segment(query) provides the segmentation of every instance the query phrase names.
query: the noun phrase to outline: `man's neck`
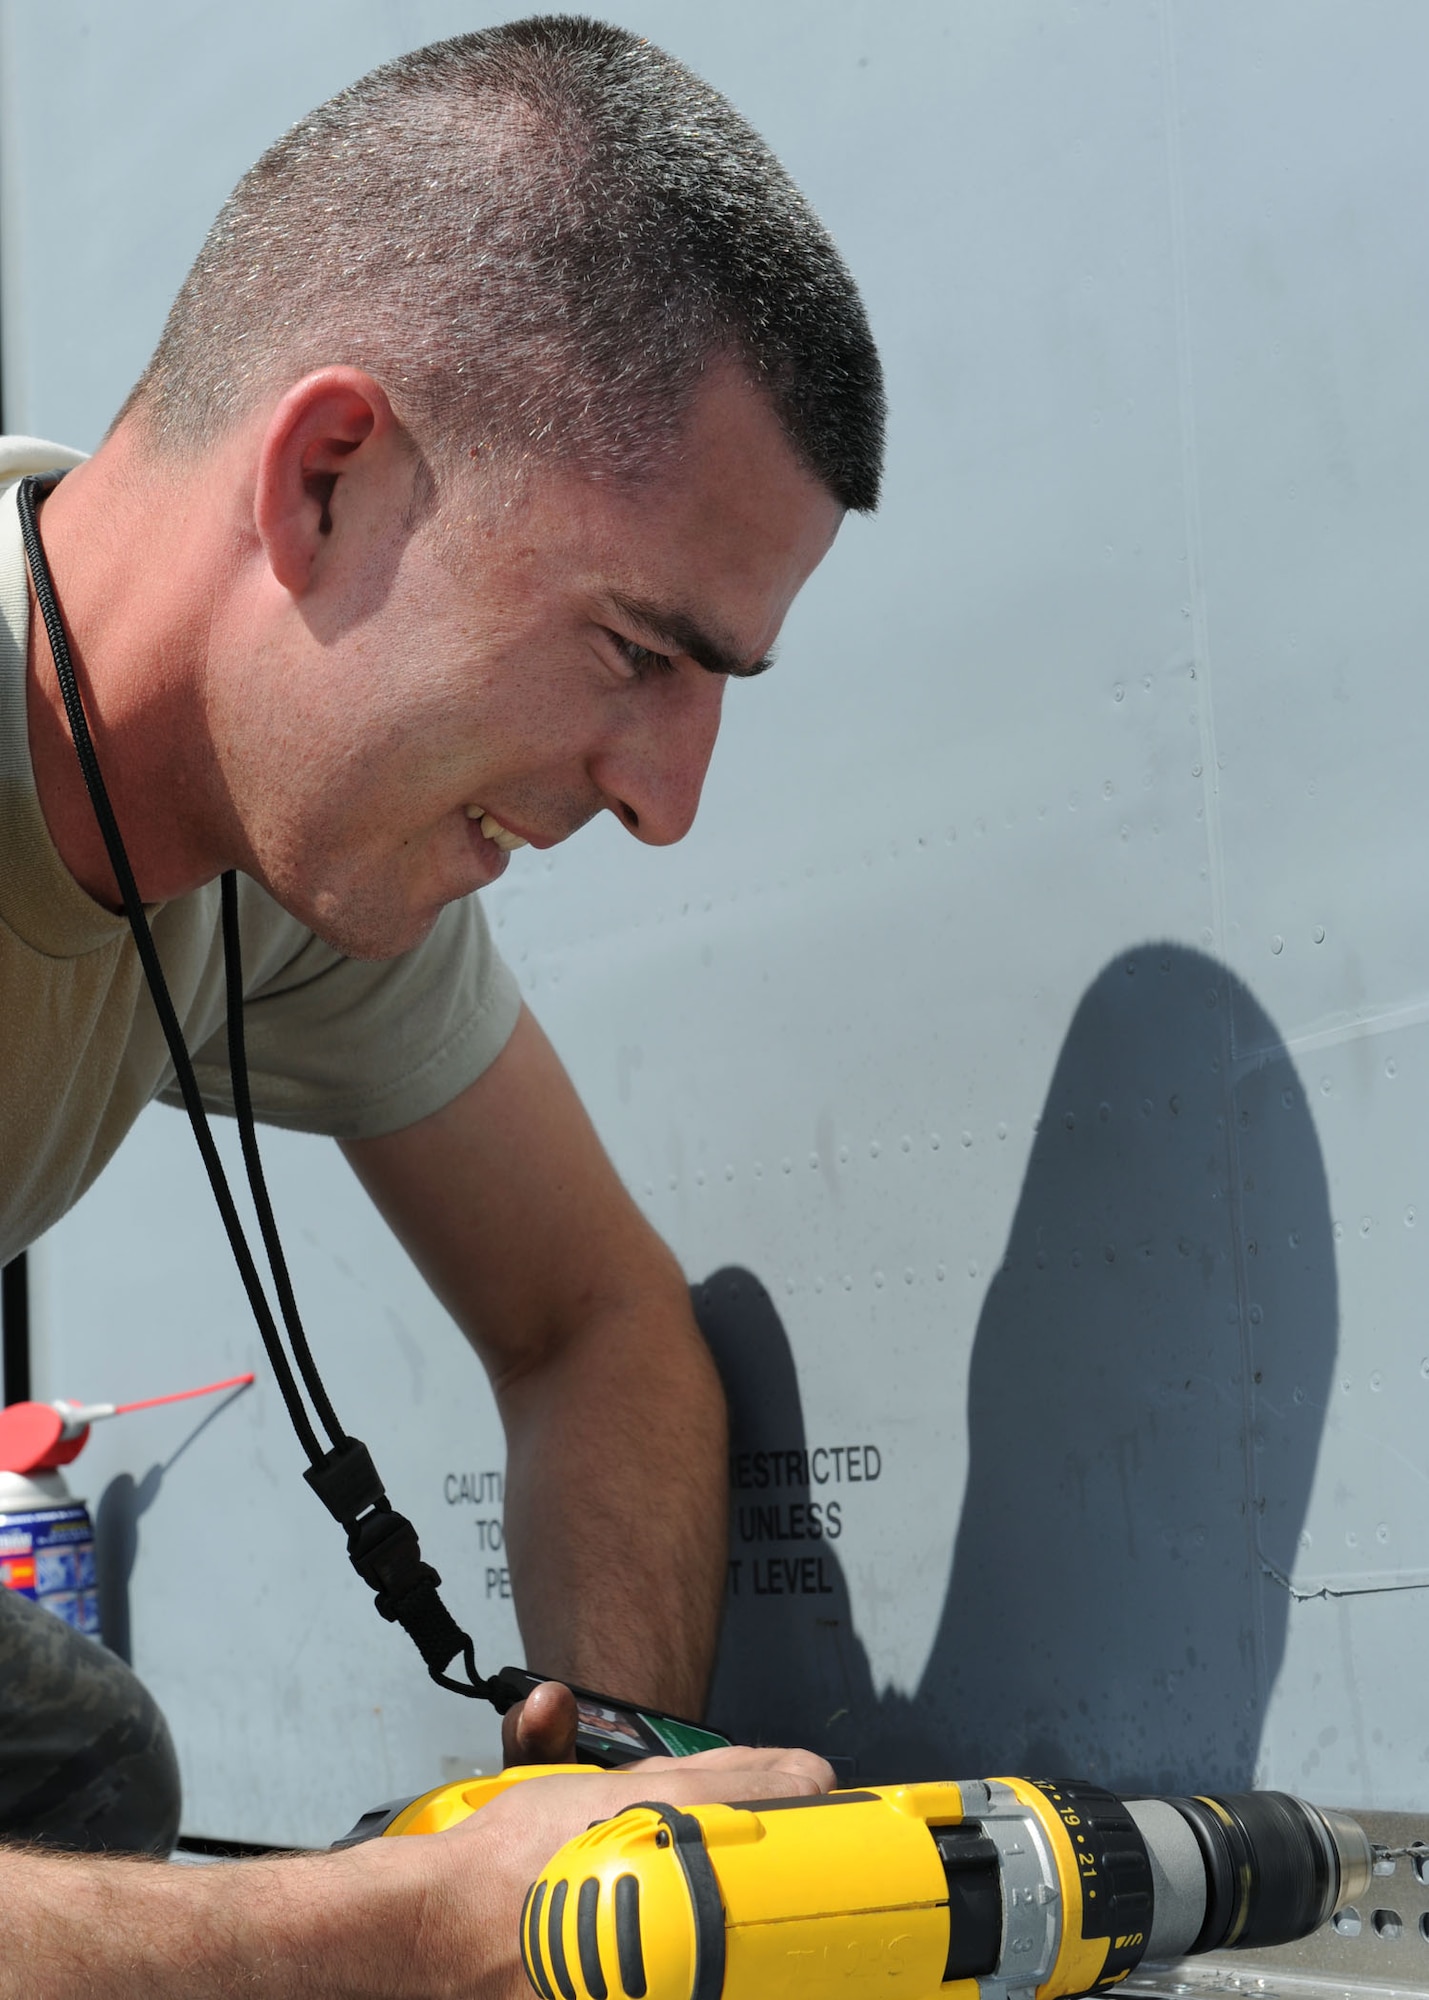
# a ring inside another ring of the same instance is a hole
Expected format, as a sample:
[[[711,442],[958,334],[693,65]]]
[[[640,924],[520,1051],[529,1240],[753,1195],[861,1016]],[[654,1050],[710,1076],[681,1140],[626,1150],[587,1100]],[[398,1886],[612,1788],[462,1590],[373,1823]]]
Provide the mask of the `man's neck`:
[[[39,527],[96,752],[141,896],[159,902],[196,887],[239,858],[226,834],[223,793],[206,728],[202,696],[209,587],[198,552],[206,530],[202,494],[159,486],[129,424],[120,428],[93,459],[65,477],[39,508]],[[75,751],[45,628],[36,606],[32,586],[26,684],[29,745],[41,810],[59,855],[79,885],[102,906],[117,911],[122,902]]]

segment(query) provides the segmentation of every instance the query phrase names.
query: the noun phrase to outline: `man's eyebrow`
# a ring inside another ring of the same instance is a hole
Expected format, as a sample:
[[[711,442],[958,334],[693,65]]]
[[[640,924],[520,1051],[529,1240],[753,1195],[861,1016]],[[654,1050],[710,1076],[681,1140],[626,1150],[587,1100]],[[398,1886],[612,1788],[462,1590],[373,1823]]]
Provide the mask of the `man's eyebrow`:
[[[751,678],[763,673],[773,664],[773,654],[768,654],[750,664],[745,664],[727,641],[708,632],[692,616],[677,609],[661,606],[611,591],[608,601],[628,619],[673,652],[688,656],[709,672],[736,678]]]

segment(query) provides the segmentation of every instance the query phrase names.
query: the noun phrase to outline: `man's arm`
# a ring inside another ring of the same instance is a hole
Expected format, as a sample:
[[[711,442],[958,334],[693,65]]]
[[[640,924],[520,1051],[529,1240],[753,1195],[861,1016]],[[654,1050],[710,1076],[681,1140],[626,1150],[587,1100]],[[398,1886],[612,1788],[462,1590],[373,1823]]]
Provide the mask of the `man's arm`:
[[[821,1759],[798,1751],[729,1749],[679,1761],[655,1759],[622,1772],[530,1780],[441,1835],[379,1840],[352,1850],[200,1867],[0,1846],[6,1924],[0,1955],[0,2000],[336,2000],[521,2000],[530,1998],[518,1954],[518,1919],[526,1889],[560,1845],[590,1824],[653,1795],[678,1805],[812,1793],[827,1788],[833,1776]]]
[[[726,1424],[723,1397],[679,1268],[622,1187],[562,1067],[533,1017],[526,1011],[493,1066],[448,1106],[405,1130],[344,1146],[355,1171],[488,1368],[507,1434],[506,1541],[518,1617],[530,1664],[537,1670],[695,1717],[703,1710],[726,1568]]]

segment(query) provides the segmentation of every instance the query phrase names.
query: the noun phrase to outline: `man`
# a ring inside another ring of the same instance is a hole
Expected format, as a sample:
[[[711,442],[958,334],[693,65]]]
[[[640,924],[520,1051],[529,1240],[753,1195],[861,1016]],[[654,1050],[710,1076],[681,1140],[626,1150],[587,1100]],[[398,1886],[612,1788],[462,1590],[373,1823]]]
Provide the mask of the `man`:
[[[178,298],[154,359],[102,447],[44,498],[38,520],[100,760],[206,1098],[227,1107],[216,877],[241,870],[247,1030],[259,1116],[332,1134],[490,1370],[508,1437],[507,1540],[527,1656],[550,1671],[689,1713],[700,1710],[718,1622],[723,1408],[678,1269],[617,1182],[559,1064],[495,956],[474,897],[522,843],[550,847],[605,809],[647,843],[680,839],[695,812],[727,681],[761,672],[792,598],[831,544],[844,511],[876,501],[883,411],[877,360],[855,289],[822,229],[774,159],[725,102],[658,51],[622,32],[562,16],[456,39],[380,69],[302,121],[239,183]],[[18,1992],[73,1991],[73,1959],[45,1955],[55,1912],[96,1993],[491,1991],[515,1978],[514,1918],[530,1875],[558,1840],[629,1796],[749,1796],[827,1783],[827,1768],[796,1753],[731,1751],[657,1775],[532,1782],[452,1836],[199,1876],[36,1854],[6,1857],[11,1933],[34,1942]],[[143,1105],[173,1082],[72,746],[7,493],[0,502],[1,1016],[8,1024],[0,1124],[0,1255],[12,1255],[84,1192]],[[552,1688],[516,1724],[514,1754],[559,1750],[570,1732],[568,1699]],[[13,442],[0,477],[55,465],[56,449]]]

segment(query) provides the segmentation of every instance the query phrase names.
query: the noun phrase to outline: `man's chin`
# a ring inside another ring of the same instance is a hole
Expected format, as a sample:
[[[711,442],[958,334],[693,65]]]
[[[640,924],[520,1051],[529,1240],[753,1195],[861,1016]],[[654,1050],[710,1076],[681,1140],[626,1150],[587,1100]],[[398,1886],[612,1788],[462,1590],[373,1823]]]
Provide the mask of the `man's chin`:
[[[420,912],[405,910],[380,912],[370,909],[354,908],[333,895],[324,895],[314,904],[299,907],[280,897],[290,914],[307,926],[319,940],[346,958],[377,963],[399,957],[418,947],[430,934],[440,914],[442,905]]]

